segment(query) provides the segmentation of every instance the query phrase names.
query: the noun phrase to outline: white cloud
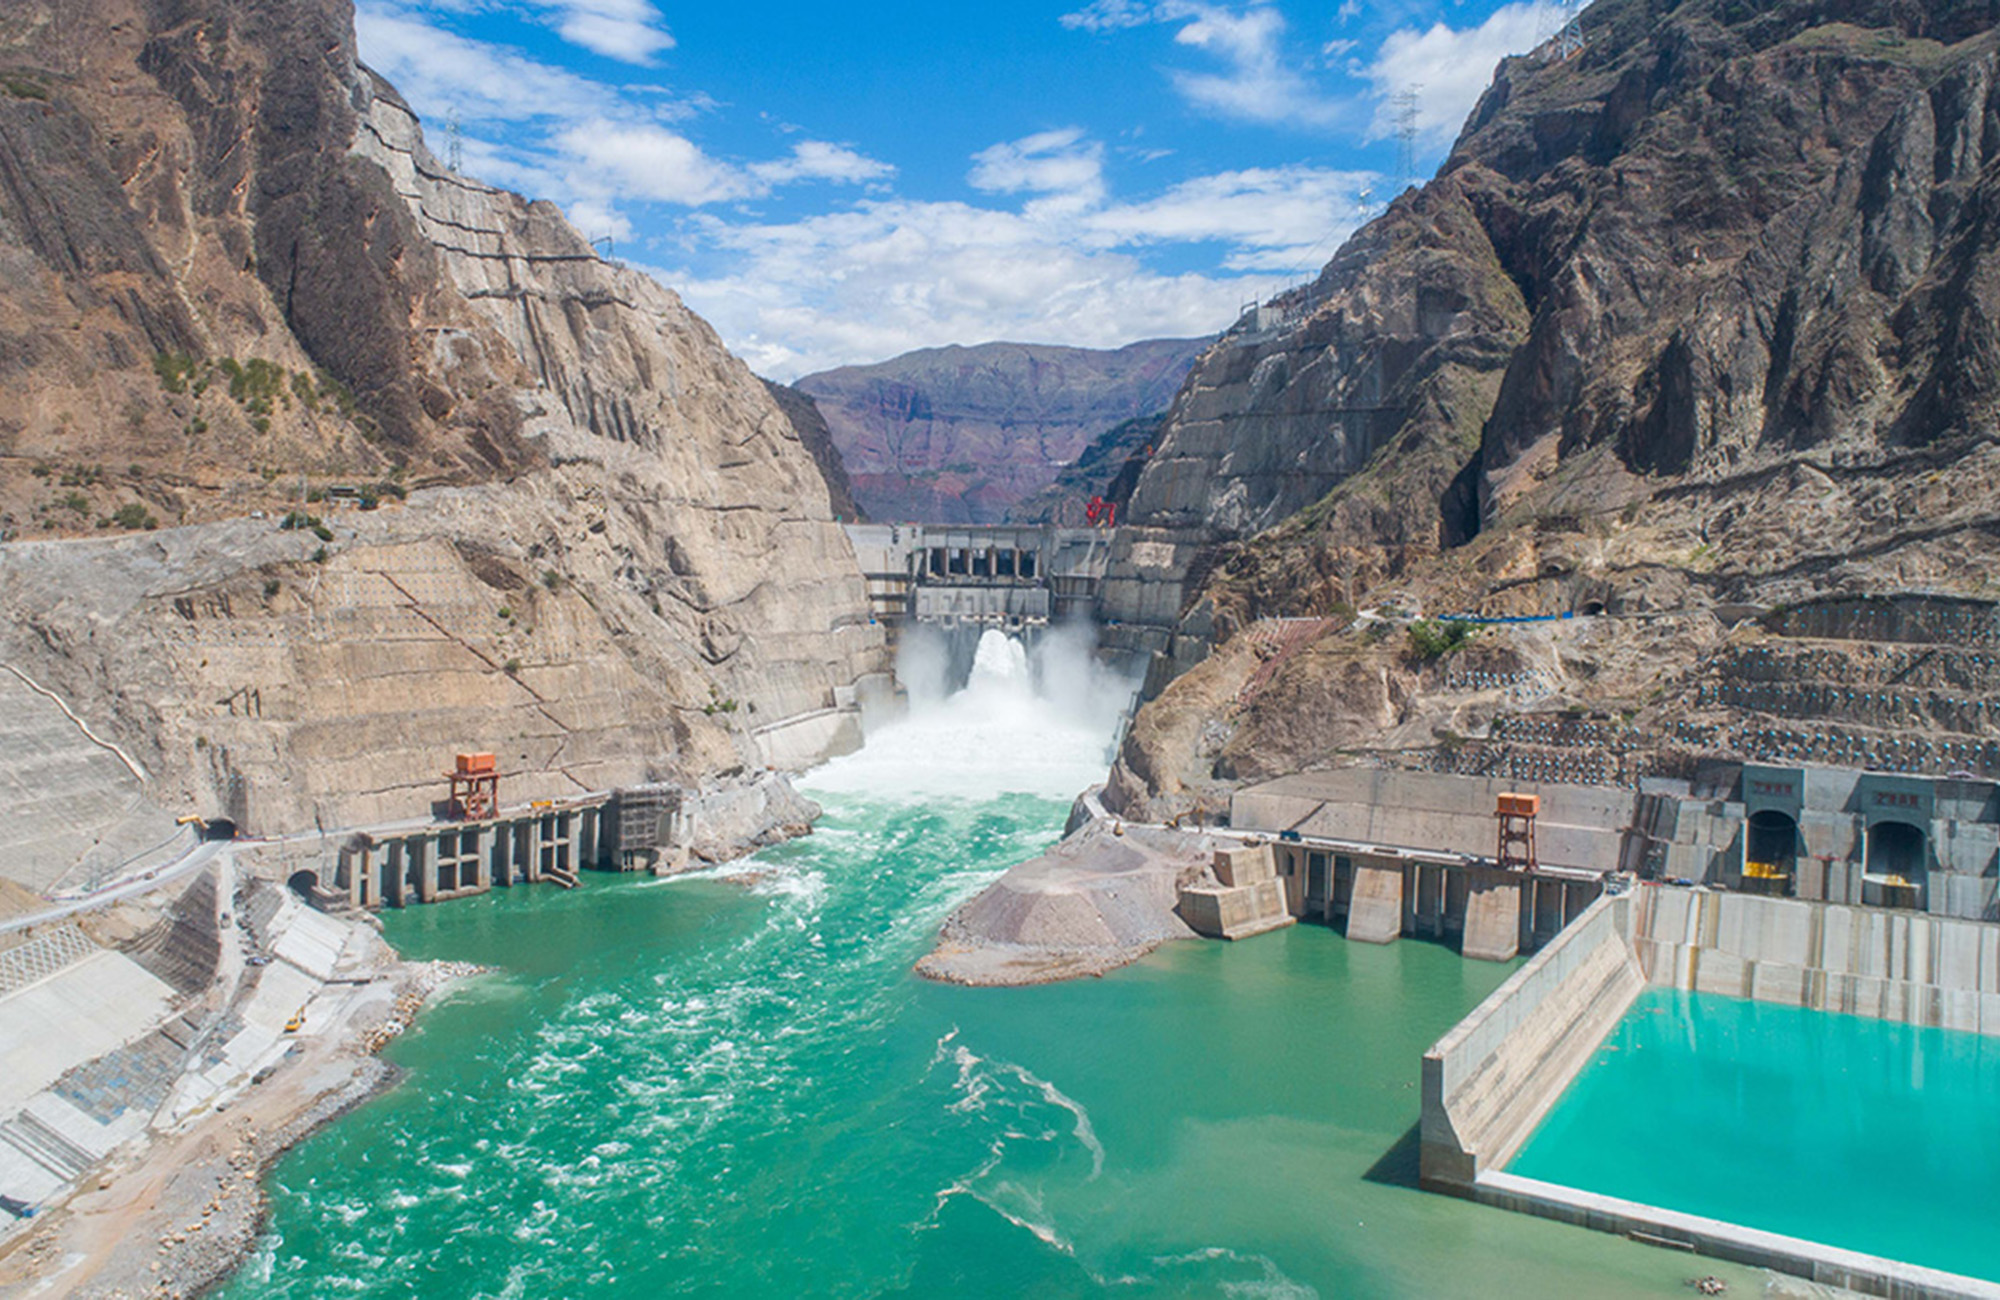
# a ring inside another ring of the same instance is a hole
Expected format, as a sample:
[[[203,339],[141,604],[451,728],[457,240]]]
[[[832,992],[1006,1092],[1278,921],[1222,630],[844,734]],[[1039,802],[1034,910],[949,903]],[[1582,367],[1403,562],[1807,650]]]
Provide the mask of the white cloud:
[[[846,146],[819,141],[808,140],[794,143],[790,157],[751,165],[749,171],[767,184],[776,185],[805,180],[821,180],[838,183],[861,183],[886,179],[895,172],[892,166],[861,154]]]
[[[1124,244],[1220,241],[1232,246],[1227,265],[1242,268],[1312,270],[1330,254],[1332,245],[1372,215],[1365,195],[1374,178],[1371,174],[1302,167],[1234,171],[1184,181],[1154,199],[1109,207],[1083,219],[1089,231]]]
[[[1384,138],[1395,132],[1393,95],[1408,88],[1416,90],[1416,124],[1420,135],[1431,144],[1448,144],[1457,133],[1503,57],[1532,50],[1541,40],[1546,24],[1545,5],[1537,0],[1517,0],[1498,9],[1476,27],[1455,29],[1440,21],[1427,30],[1399,29],[1385,38],[1374,60],[1360,70],[1383,98],[1372,125],[1372,138]]]
[[[1046,170],[1037,159],[1098,157],[1098,150],[1077,131],[1038,135],[979,152],[974,169],[988,192],[1025,195],[1019,211],[966,203],[875,200],[794,222],[737,225],[712,216],[697,219],[701,241],[724,255],[730,272],[705,278],[662,272],[758,371],[780,378],[952,341],[969,343],[999,338],[1110,347],[1136,338],[1209,333],[1230,324],[1242,304],[1317,270],[1334,245],[1369,215],[1362,195],[1367,175],[1303,167],[1249,170],[1196,178],[1138,202],[1104,202],[1098,169]],[[1202,242],[1222,244],[1221,271],[1168,274],[1148,268],[1141,256],[1149,247]],[[1085,183],[1098,186],[1098,198],[1080,198]]]
[[[1070,128],[1040,133],[1014,141],[996,144],[972,156],[974,165],[966,179],[975,188],[988,193],[1029,193],[1067,198],[1073,204],[1094,204],[1104,196],[1103,149],[1097,142],[1086,140],[1081,129]]]
[[[661,24],[661,13],[647,0],[560,0],[552,5],[557,33],[565,40],[603,56],[640,64],[650,63],[657,54],[676,45],[672,36]]]
[[[464,38],[390,5],[363,4],[355,16],[358,39],[364,61],[388,79],[420,113],[442,116],[455,108],[468,121],[517,122],[546,117],[583,117],[604,111],[607,92],[602,86],[504,47]]]
[[[1095,0],[1090,6],[1063,16],[1060,21],[1069,28],[1103,32],[1152,24],[1182,24],[1173,36],[1176,43],[1209,54],[1223,65],[1222,71],[1170,70],[1169,76],[1177,90],[1194,106],[1225,118],[1277,125],[1325,127],[1345,117],[1345,105],[1327,96],[1286,56],[1287,21],[1277,8],[1261,0],[1236,8],[1194,0],[1167,0],[1143,5],[1131,0]]]
[[[1060,21],[1063,26],[1075,29],[1098,31],[1139,27],[1155,21],[1155,5],[1148,3],[1138,3],[1134,0],[1095,0],[1084,9],[1061,16]]]
[[[395,0],[369,0],[356,16],[362,56],[397,87],[429,124],[432,148],[443,151],[438,124],[455,112],[474,129],[463,138],[468,173],[537,197],[551,198],[589,216],[589,230],[629,237],[633,225],[616,207],[621,202],[659,202],[691,207],[762,197],[781,186],[804,182],[861,183],[886,179],[894,169],[841,144],[812,140],[796,141],[782,158],[745,163],[716,157],[667,123],[683,121],[714,106],[704,95],[676,96],[665,86],[613,87],[543,63],[501,45],[465,38],[425,20]],[[632,0],[581,0],[561,7],[566,12],[634,22],[655,11]]]
[[[627,125],[596,118],[562,129],[550,141],[573,164],[570,185],[582,194],[600,193],[622,199],[652,200],[694,206],[751,197],[766,192],[767,185],[749,172],[713,158],[686,137],[666,127],[651,124]]]
[[[919,347],[1002,338],[1112,347],[1138,338],[1211,333],[1231,323],[1242,301],[1243,287],[1232,278],[1154,273],[1128,253],[1084,247],[1028,216],[958,203],[886,200],[787,224],[732,226],[709,218],[708,238],[734,255],[734,272],[707,280],[662,272],[757,371],[782,379],[840,364],[877,360]]]

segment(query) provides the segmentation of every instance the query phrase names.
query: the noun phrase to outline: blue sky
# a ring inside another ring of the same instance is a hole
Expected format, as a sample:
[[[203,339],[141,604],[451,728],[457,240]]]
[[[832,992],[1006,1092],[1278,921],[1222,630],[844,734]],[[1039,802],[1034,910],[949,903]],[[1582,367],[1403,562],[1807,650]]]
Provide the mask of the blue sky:
[[[670,0],[358,0],[361,57],[395,83],[425,120],[433,150],[446,154],[446,120],[457,114],[467,174],[560,203],[588,237],[612,236],[618,256],[678,290],[758,372],[780,379],[932,345],[1004,339],[1096,346],[1221,330],[1248,301],[1308,277],[1389,195],[1395,183],[1394,94],[1416,89],[1420,173],[1435,167],[1502,54],[1527,50],[1553,30],[1561,0],[1236,0],[1069,0],[958,6],[888,0],[862,5],[679,5]]]

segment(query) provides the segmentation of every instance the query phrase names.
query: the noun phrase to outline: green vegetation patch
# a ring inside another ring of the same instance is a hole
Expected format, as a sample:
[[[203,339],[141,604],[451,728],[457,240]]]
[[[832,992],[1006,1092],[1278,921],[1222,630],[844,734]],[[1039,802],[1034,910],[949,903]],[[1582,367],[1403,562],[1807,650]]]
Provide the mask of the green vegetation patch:
[[[161,352],[154,357],[153,367],[164,391],[177,395],[187,393],[201,363],[190,354]]]
[[[46,102],[50,97],[50,92],[45,82],[35,75],[17,72],[0,73],[0,90],[13,98]]]
[[[1478,629],[1472,624],[1462,620],[1416,620],[1407,627],[1407,635],[1411,652],[1420,660],[1431,661],[1444,657],[1463,649],[1475,639]]]
[[[111,517],[112,522],[129,531],[140,530],[152,530],[158,527],[158,519],[141,502],[129,502],[119,507]]]

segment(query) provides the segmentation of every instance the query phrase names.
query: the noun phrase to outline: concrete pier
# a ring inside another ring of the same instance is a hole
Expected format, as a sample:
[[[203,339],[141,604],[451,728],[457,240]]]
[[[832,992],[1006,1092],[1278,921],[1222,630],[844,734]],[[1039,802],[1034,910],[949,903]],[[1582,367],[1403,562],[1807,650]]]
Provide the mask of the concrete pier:
[[[1420,773],[1352,769],[1287,777],[1238,791],[1231,803],[1231,828],[1274,836],[1277,870],[1292,916],[1342,927],[1348,939],[1384,944],[1406,935],[1455,944],[1467,957],[1508,961],[1547,942],[1601,893],[1603,878],[1619,867],[1635,800],[1629,792],[1583,787],[1532,785]],[[1495,799],[1499,793],[1523,790],[1539,794],[1544,811],[1538,830],[1547,852],[1535,867],[1521,872],[1496,866]]]
[[[1242,939],[1294,924],[1276,873],[1274,856],[1269,844],[1216,850],[1210,868],[1216,883],[1194,882],[1178,888],[1177,914],[1197,933],[1213,938]]]
[[[1364,864],[1353,867],[1353,889],[1346,917],[1346,934],[1348,938],[1369,943],[1387,943],[1399,937],[1404,929],[1403,889],[1404,873],[1399,863]]]

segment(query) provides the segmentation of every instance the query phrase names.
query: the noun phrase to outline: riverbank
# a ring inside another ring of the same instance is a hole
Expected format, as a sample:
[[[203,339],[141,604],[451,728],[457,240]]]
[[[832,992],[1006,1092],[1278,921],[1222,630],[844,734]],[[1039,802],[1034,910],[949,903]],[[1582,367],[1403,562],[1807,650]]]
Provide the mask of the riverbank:
[[[261,1180],[269,1168],[295,1144],[392,1085],[400,1072],[375,1054],[405,1029],[429,1001],[480,968],[457,962],[404,963],[384,946],[385,958],[354,991],[340,1019],[312,1038],[299,1040],[278,1068],[183,1129],[149,1134],[125,1147],[58,1205],[45,1208],[32,1229],[0,1249],[0,1297],[58,1294],[89,1298],[143,1295],[165,1298],[201,1295],[228,1279],[252,1250],[268,1213]]]

